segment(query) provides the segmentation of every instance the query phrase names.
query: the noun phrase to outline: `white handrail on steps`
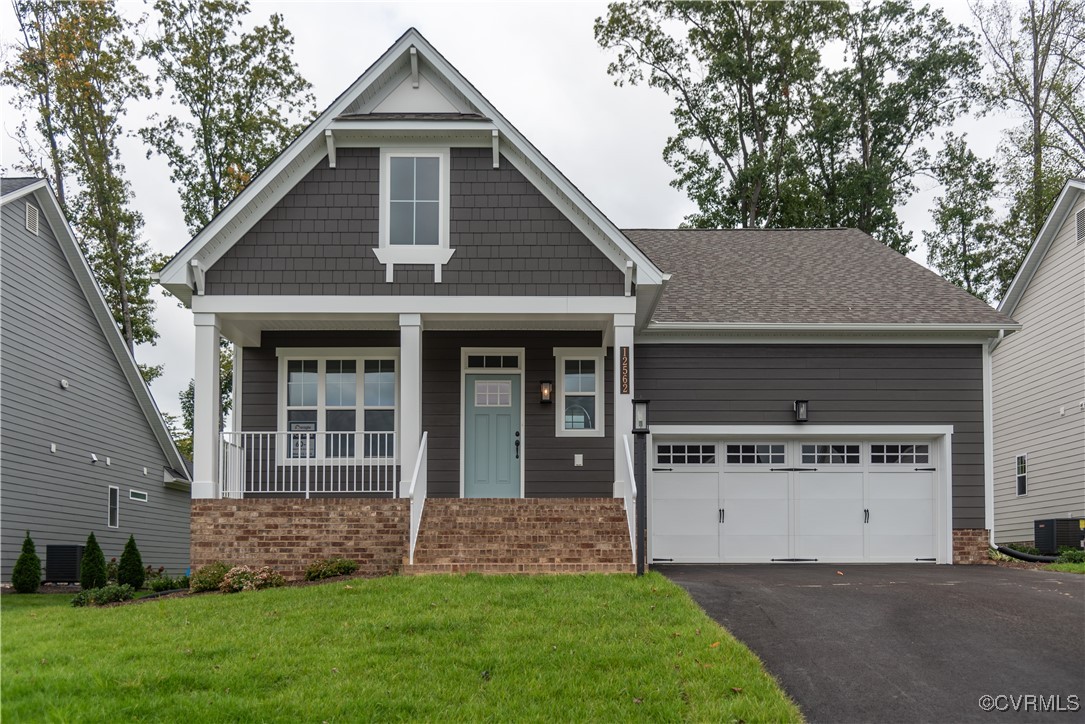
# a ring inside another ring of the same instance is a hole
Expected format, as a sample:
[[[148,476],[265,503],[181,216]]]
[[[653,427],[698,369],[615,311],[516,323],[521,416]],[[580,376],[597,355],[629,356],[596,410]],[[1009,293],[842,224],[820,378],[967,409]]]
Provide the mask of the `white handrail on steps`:
[[[637,489],[634,464],[630,446],[629,435],[625,434],[623,438],[626,464],[626,476],[629,482],[622,491],[625,503],[633,561],[636,565],[637,558],[636,513]]]
[[[410,482],[408,495],[410,502],[410,527],[409,550],[409,564],[414,565],[414,555],[428,487],[427,479],[428,461],[427,445],[428,437],[428,432],[423,432],[420,443],[418,455]]]

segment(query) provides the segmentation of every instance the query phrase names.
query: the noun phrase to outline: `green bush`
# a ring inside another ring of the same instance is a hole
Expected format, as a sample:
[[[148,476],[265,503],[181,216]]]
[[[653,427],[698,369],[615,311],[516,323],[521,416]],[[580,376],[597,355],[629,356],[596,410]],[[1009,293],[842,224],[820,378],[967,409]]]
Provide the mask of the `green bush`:
[[[1085,563],[1085,549],[1066,547],[1060,547],[1059,552],[1058,563]]]
[[[352,574],[357,570],[358,564],[352,560],[341,558],[331,558],[317,561],[312,564],[306,569],[305,580],[310,581],[319,580],[332,577]]]
[[[1034,546],[1022,543],[1010,543],[1003,546],[1019,552],[1034,555],[1041,555],[1040,550]]]
[[[148,580],[148,588],[154,592],[172,591],[179,590],[188,589],[190,585],[190,580],[188,576],[183,575],[175,578],[164,575]]]
[[[72,607],[101,606],[116,602],[131,600],[136,592],[130,585],[109,585],[92,589],[85,589],[75,596],[72,601]]]
[[[88,537],[81,563],[80,585],[83,590],[89,590],[104,587],[107,583],[106,562],[102,551],[92,531]]]
[[[127,585],[138,591],[143,587],[146,575],[140,554],[133,535],[130,535],[121,556],[118,568],[118,584]]]
[[[216,591],[220,589],[224,577],[231,568],[227,563],[217,561],[210,564],[203,566],[192,574],[190,582],[190,587],[193,592],[210,591]]]
[[[267,566],[254,570],[247,566],[235,566],[228,571],[224,577],[220,586],[220,590],[226,593],[231,593],[283,586],[286,582],[282,575]]]
[[[41,562],[36,553],[35,546],[27,531],[22,547],[22,551],[13,568],[11,579],[14,590],[19,593],[35,593],[41,585]]]
[[[107,584],[113,584],[117,583],[118,577],[118,561],[116,557],[112,557],[106,567],[106,572]]]

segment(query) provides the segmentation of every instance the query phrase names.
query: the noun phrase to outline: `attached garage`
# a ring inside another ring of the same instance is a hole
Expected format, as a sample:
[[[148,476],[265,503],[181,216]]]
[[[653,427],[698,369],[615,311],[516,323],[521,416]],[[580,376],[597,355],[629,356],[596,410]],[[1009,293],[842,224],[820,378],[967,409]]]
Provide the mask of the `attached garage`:
[[[949,562],[948,477],[942,474],[948,454],[948,434],[928,436],[904,435],[858,438],[840,435],[834,438],[814,433],[803,437],[779,439],[768,437],[654,436],[650,454],[649,505],[650,558],[657,562],[711,563],[716,562]]]

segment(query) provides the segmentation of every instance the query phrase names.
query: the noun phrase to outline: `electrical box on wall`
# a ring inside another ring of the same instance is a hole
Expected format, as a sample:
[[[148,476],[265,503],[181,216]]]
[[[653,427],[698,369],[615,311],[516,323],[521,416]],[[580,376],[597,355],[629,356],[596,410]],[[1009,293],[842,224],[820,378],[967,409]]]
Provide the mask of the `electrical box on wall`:
[[[574,454],[574,467],[582,467],[584,463],[584,458],[583,454],[576,453],[578,454]]]

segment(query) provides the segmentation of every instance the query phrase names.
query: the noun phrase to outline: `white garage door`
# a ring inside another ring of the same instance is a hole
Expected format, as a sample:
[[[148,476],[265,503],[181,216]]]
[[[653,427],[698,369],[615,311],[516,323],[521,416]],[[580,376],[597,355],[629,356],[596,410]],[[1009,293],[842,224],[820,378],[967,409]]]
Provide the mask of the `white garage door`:
[[[872,441],[856,442],[740,442],[724,441],[656,441],[651,486],[651,558],[661,562],[764,562],[768,561],[879,562],[934,561],[936,553],[935,471],[929,442]]]

